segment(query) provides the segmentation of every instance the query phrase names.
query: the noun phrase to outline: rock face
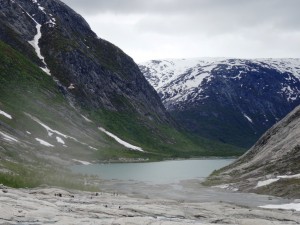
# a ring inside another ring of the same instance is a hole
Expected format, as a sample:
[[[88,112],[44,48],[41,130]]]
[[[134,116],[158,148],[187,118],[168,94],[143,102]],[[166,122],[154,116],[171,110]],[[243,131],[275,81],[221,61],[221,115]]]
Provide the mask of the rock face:
[[[98,37],[90,28],[84,19],[66,5],[58,0],[0,0],[0,39],[30,58],[41,67],[48,70],[62,85],[76,101],[79,106],[89,109],[102,109],[123,112],[133,112],[143,117],[147,117],[160,122],[164,122],[168,121],[165,110],[159,98],[154,89],[150,86],[141,73],[138,67],[131,58],[114,45]],[[34,45],[34,40],[40,52],[40,56],[31,45]]]
[[[255,142],[265,131],[282,118],[293,109],[300,104],[300,59],[250,59],[200,58],[198,59],[182,59],[154,60],[140,64],[140,68],[146,78],[158,92],[166,108],[175,118],[180,124],[184,126],[190,131],[199,135],[244,147],[251,147]]]
[[[235,162],[215,173],[208,179],[212,182],[230,183],[241,190],[251,191],[300,198],[300,164],[299,166],[300,159],[300,106],[299,106],[265,133],[256,143],[252,148]]]
[[[148,199],[129,197],[117,194],[81,192],[68,191],[55,188],[23,189],[9,189],[0,186],[0,211],[0,224],[54,224],[58,225],[69,224],[80,225],[101,224],[105,225],[118,224],[127,224],[138,225],[142,224],[157,225],[180,225],[184,224],[205,225],[216,225],[233,224],[254,225],[269,224],[276,225],[299,224],[300,220],[300,213],[290,211],[268,210],[256,208],[248,208],[227,203],[201,202],[202,203],[195,202],[191,203],[187,202],[174,201],[165,199]]]

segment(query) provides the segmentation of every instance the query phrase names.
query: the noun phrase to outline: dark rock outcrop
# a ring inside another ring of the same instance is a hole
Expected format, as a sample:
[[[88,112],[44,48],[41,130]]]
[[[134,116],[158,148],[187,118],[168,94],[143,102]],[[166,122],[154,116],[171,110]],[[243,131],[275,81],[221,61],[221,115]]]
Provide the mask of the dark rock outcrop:
[[[154,120],[161,123],[169,122],[165,109],[154,89],[148,83],[133,60],[120,49],[112,44],[104,40],[97,37],[83,18],[63,3],[58,0],[41,0],[37,1],[27,0],[0,0],[0,39],[25,55],[29,57],[39,66],[43,67],[47,66],[50,69],[51,73],[65,88],[72,87],[68,92],[76,99],[77,104],[83,108],[94,110],[102,109],[136,114],[143,118]],[[38,59],[33,48],[28,42],[33,40],[37,32],[36,24],[41,24],[41,37],[38,44],[42,55],[45,59],[46,65]]]

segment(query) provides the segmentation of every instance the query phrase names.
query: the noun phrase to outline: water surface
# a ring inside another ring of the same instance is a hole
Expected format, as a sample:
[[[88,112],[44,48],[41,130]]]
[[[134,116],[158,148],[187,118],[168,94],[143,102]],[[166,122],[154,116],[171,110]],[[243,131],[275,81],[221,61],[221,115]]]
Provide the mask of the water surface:
[[[215,170],[225,166],[229,164],[235,160],[233,159],[194,159],[192,160],[183,160],[163,161],[159,162],[137,163],[123,163],[103,164],[81,165],[72,166],[72,171],[79,173],[91,175],[98,175],[100,178],[108,180],[116,179],[117,180],[125,180],[140,181],[154,184],[165,183],[171,183],[178,182],[183,180],[198,179],[204,179]]]
[[[82,165],[72,166],[72,170],[79,173],[91,175],[97,175],[103,179],[99,185],[100,189],[105,192],[126,194],[128,196],[155,199],[166,199],[189,202],[216,202],[221,201],[249,207],[255,207],[268,204],[283,204],[290,203],[291,200],[250,193],[231,192],[233,191],[223,189],[206,187],[200,183],[213,171],[229,164],[235,159],[194,159],[192,160],[180,160],[144,163],[122,163],[104,164]]]

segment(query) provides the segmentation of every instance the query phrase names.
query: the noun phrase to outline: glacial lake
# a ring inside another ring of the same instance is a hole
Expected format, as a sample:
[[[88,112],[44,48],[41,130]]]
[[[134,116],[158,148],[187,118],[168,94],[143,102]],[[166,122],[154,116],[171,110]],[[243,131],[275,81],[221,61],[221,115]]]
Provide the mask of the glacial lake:
[[[97,175],[102,179],[109,180],[132,181],[137,181],[149,183],[154,184],[159,184],[176,183],[184,180],[199,179],[201,180],[205,178],[209,175],[215,170],[223,167],[233,162],[236,159],[193,159],[189,160],[176,160],[155,162],[131,163],[120,163],[102,164],[80,165],[76,165],[71,167],[72,171],[77,173],[89,175]]]
[[[283,204],[290,203],[291,200],[274,197],[270,197],[266,195],[259,195],[251,193],[231,192],[233,191],[217,188],[206,187],[200,184],[203,180],[215,170],[232,163],[236,159],[192,159],[190,160],[177,160],[156,162],[140,163],[115,163],[107,164],[75,165],[70,168],[75,172],[90,175],[97,175],[103,179],[99,185],[101,190],[112,194],[117,193],[124,194],[128,196],[155,199],[166,199],[178,201],[193,202],[217,202],[221,201],[240,205],[248,207],[255,207],[268,204]]]

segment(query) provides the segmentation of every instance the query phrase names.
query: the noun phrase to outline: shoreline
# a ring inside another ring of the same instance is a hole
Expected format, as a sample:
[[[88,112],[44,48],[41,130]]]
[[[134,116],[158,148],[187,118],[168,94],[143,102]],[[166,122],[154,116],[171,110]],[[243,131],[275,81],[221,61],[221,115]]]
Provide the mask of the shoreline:
[[[100,164],[109,164],[128,163],[151,163],[156,162],[175,161],[194,160],[200,160],[219,159],[236,159],[240,156],[228,156],[224,157],[212,156],[202,156],[204,157],[200,157],[182,158],[166,158],[159,160],[152,160],[148,158],[136,158],[138,159],[132,158],[123,158],[112,160],[108,160],[98,161],[95,163],[91,163],[91,165]],[[78,164],[75,163],[75,165],[78,165]],[[79,164],[79,165],[83,165],[84,164]]]

